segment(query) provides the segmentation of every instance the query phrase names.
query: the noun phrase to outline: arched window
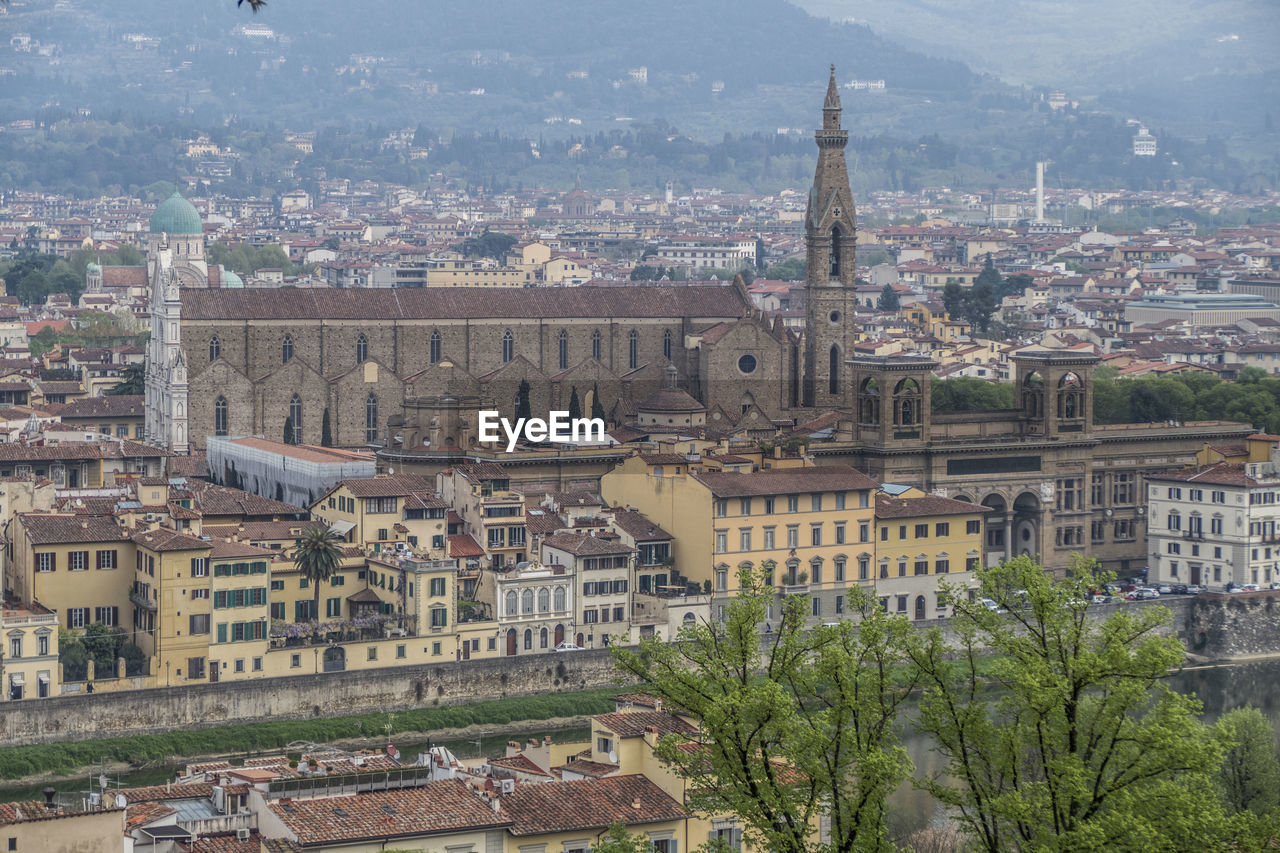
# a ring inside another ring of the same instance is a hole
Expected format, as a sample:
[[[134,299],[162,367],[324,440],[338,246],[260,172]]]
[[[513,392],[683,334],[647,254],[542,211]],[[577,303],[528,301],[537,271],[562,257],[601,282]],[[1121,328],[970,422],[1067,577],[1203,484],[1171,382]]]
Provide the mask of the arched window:
[[[566,594],[563,587],[559,587],[554,590],[553,597],[553,603],[555,611],[563,611],[566,606]]]
[[[598,329],[593,331],[592,336],[592,358],[598,361],[601,357],[601,334]]]
[[[293,358],[294,352],[294,346],[291,335],[286,334],[283,339],[281,345],[281,353],[282,363],[287,363]]]
[[[295,393],[290,400],[289,409],[289,416],[291,423],[293,434],[293,440],[295,444],[300,444],[302,435],[302,403],[300,397]]]
[[[829,394],[834,395],[839,394],[840,376],[840,353],[838,345],[833,344],[830,349],[829,354],[829,374],[828,378],[829,390]]]
[[[219,336],[214,335],[209,342],[209,359],[211,362],[220,357],[221,348]]]
[[[357,363],[364,363],[368,358],[368,340],[363,333],[358,336],[356,343],[356,359]]]
[[[664,331],[663,348],[664,357],[669,361],[672,357],[672,347],[673,337],[670,330]]]
[[[540,648],[544,649],[548,648],[548,631],[546,627],[540,629]]]
[[[430,336],[429,349],[429,364],[438,364],[441,360],[441,337],[438,330],[434,330]]]
[[[525,589],[521,595],[521,612],[524,614],[529,614],[533,612],[534,604],[534,595],[533,591],[529,589]]]
[[[538,608],[539,612],[548,612],[550,607],[550,594],[548,588],[541,588],[538,593]]]
[[[518,601],[518,597],[515,590],[509,590],[505,595],[505,607],[506,611],[505,615],[509,616],[517,614]]]
[[[503,363],[508,363],[514,359],[514,336],[510,329],[504,331],[502,342],[502,359]]]
[[[533,646],[533,637],[531,629],[526,629],[524,633],[524,650],[532,650]]]
[[[867,378],[862,384],[858,392],[858,401],[859,423],[863,425],[878,425],[880,421],[880,391],[878,381],[874,378]]]
[[[628,367],[633,370],[637,368],[639,359],[638,352],[638,332],[633,329],[628,333]]]
[[[894,391],[894,426],[912,427],[921,423],[921,408],[922,402],[920,385],[913,379],[907,378],[899,382]]]
[[[838,278],[840,275],[840,244],[841,232],[839,226],[833,226],[831,230],[830,241],[830,278]]]
[[[224,397],[220,396],[216,399],[214,408],[215,422],[215,435],[220,436],[224,436],[228,434],[228,407],[227,402]]]
[[[377,441],[379,436],[378,419],[378,400],[376,394],[371,392],[368,396],[366,402],[366,443],[373,443]]]
[[[568,366],[568,336],[567,331],[561,330],[558,336],[558,366],[560,370],[565,370]]]

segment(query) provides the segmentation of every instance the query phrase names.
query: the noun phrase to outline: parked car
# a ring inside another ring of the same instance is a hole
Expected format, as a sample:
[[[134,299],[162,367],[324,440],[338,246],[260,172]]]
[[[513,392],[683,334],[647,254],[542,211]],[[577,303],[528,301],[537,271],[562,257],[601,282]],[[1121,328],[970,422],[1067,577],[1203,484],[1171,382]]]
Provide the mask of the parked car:
[[[1198,585],[1193,584],[1186,587],[1186,594],[1193,595],[1197,595],[1202,592],[1202,588]]]
[[[1260,590],[1260,585],[1251,583],[1240,586],[1240,592],[1251,592]]]
[[[1113,595],[1102,593],[1094,593],[1091,597],[1092,603],[1101,604],[1110,603],[1113,599]]]
[[[1269,586],[1269,589],[1274,590],[1280,590],[1280,581],[1276,582],[1272,582]]]
[[[1164,595],[1172,594],[1174,590],[1172,586],[1168,584],[1163,584],[1156,588],[1159,594]]]
[[[1189,590],[1188,586],[1184,584],[1174,584],[1172,587],[1172,593],[1182,595],[1188,594]]]
[[[1148,600],[1160,598],[1160,592],[1149,587],[1140,587],[1135,592],[1136,600]]]
[[[997,613],[1001,613],[1008,612],[1001,608],[997,602],[989,598],[983,598],[978,600],[978,603],[990,610]]]
[[[583,648],[569,641],[565,641],[555,646],[555,651],[559,652],[563,652],[584,650]]]

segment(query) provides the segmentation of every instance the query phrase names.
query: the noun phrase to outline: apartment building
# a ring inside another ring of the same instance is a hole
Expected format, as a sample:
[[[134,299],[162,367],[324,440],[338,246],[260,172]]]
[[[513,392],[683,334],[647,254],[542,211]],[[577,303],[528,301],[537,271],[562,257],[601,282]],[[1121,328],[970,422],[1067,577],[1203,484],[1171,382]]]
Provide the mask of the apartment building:
[[[967,502],[926,494],[915,488],[896,495],[881,493],[876,496],[875,595],[887,613],[903,615],[914,620],[941,618],[952,613],[938,587],[942,582],[964,587],[972,583],[972,572],[981,565],[983,550],[983,519],[985,508]]]
[[[607,531],[592,531],[591,533],[563,532],[546,537],[542,543],[542,563],[548,567],[564,566],[573,580],[578,606],[574,615],[580,617],[574,643],[583,648],[607,647],[612,639],[626,643],[630,636],[631,586],[635,549],[623,543],[618,535]]]
[[[502,466],[494,463],[458,464],[437,475],[437,491],[447,506],[451,507],[463,521],[466,530],[481,544],[496,571],[525,561],[528,550],[524,495],[511,489],[511,476]]]

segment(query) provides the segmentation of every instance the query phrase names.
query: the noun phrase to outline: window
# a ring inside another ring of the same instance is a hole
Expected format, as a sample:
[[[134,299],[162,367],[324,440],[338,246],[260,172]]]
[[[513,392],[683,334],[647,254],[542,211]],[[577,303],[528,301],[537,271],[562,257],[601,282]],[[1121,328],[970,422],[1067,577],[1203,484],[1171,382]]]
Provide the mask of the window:
[[[358,365],[368,360],[368,339],[362,332],[358,337],[356,343],[356,361]]]
[[[550,609],[550,594],[548,589],[543,588],[538,591],[537,600],[539,612],[548,612]]]
[[[214,361],[220,357],[221,347],[219,338],[215,335],[209,340],[209,361]]]
[[[870,557],[866,555],[862,555],[858,557],[859,573],[859,580],[868,580],[869,578]]]
[[[434,597],[443,596],[446,594],[446,579],[442,577],[430,578],[429,590],[429,594]]]
[[[68,571],[84,571],[88,569],[88,551],[73,551],[68,553]]]
[[[799,548],[799,525],[787,525],[787,548]]]
[[[772,527],[767,527],[763,529],[763,546],[764,550],[775,550],[775,538],[776,528]]]
[[[822,511],[822,494],[819,493],[811,495],[811,511],[816,512]]]
[[[949,523],[945,522],[940,522],[935,525],[935,536],[940,538],[949,536]]]
[[[838,615],[844,613],[844,596],[842,595],[835,596],[835,601],[834,605],[836,614]]]
[[[727,500],[718,500],[715,504],[716,517],[727,517]]]
[[[1170,531],[1181,531],[1181,520],[1180,515],[1176,512],[1169,512],[1167,519],[1167,526]]]
[[[935,563],[935,573],[940,574],[949,573],[949,559],[943,558],[938,558]]]
[[[1091,477],[1091,503],[1095,506],[1103,506],[1105,502],[1106,489],[1105,488],[1105,474],[1094,473]]]
[[[1181,488],[1170,487],[1167,491],[1167,497],[1171,500],[1182,500]]]
[[[291,668],[300,668],[301,664],[301,655],[297,653],[291,654]]]
[[[628,365],[629,369],[633,370],[637,368],[639,363],[638,344],[639,336],[637,331],[633,329],[628,333]]]
[[[95,607],[95,621],[99,622],[106,626],[111,627],[119,625],[118,614],[119,607],[114,606]]]
[[[433,330],[429,343],[429,364],[436,364],[440,362],[442,358],[441,351],[441,336],[438,330]]]
[[[568,333],[564,330],[560,330],[558,337],[558,363],[560,371],[568,368]]]
[[[341,616],[341,597],[326,598],[326,618],[336,618]]]
[[[563,611],[566,606],[566,594],[564,588],[556,588],[553,593],[553,605],[556,611]]]
[[[929,527],[927,523],[923,524],[914,524],[914,538],[919,539],[924,538],[928,538],[929,534]]]
[[[398,659],[403,659],[407,657],[406,649],[406,645],[402,644],[398,644],[396,647],[395,657]]]
[[[376,394],[371,392],[368,396],[366,402],[366,443],[375,443],[378,439],[379,432],[378,425],[378,400]]]
[[[727,531],[715,531],[715,541],[716,553],[727,553]]]
[[[927,575],[929,572],[929,564],[927,559],[917,559],[914,563],[914,575],[918,576],[923,575]]]
[[[740,532],[740,551],[747,552],[751,551],[751,545],[752,533],[751,529],[742,529]]]
[[[752,507],[752,499],[748,497],[740,499],[740,514],[744,516],[750,516]]]
[[[192,558],[190,562],[191,574],[192,577],[206,577],[208,574],[208,558]]]
[[[512,361],[514,357],[514,337],[511,329],[506,329],[503,334],[501,348],[502,346],[502,361],[504,364]]]
[[[1082,478],[1062,478],[1057,480],[1057,488],[1056,493],[1058,510],[1071,511],[1083,508],[1082,483]]]
[[[822,524],[813,524],[811,527],[811,545],[817,547],[822,545]]]
[[[835,510],[844,510],[846,507],[846,493],[842,492],[836,492],[834,496],[835,500]]]
[[[76,608],[69,608],[67,612],[67,622],[69,628],[79,628],[86,627],[90,621],[90,612],[88,607],[80,607]]]
[[[36,555],[36,572],[53,572],[56,568],[56,554],[50,553],[42,553]]]
[[[811,597],[811,611],[813,617],[821,616],[821,600],[818,596]]]
[[[908,595],[898,595],[896,598],[896,607],[898,612],[906,612],[907,610]]]
[[[599,330],[593,330],[592,334],[591,343],[592,358],[598,361],[601,357],[601,335]]]
[[[224,397],[220,396],[216,399],[214,406],[214,417],[215,435],[220,436],[224,436],[228,435],[228,422],[227,418],[228,412],[227,402]]]
[[[283,339],[281,345],[281,355],[282,363],[288,363],[293,358],[294,352],[294,344],[291,335],[286,334]]]
[[[189,616],[189,635],[199,635],[208,634],[210,629],[210,614],[193,614]]]
[[[835,531],[835,544],[844,544],[846,540],[845,524],[842,522],[840,523],[836,523],[834,527]]]
[[[97,569],[102,570],[109,570],[117,568],[117,560],[118,552],[115,550],[98,550],[95,556]]]
[[[788,504],[787,512],[793,513],[798,512],[799,498],[797,495],[792,495],[787,498]]]
[[[908,562],[906,557],[900,557],[898,563],[898,577],[905,577],[907,573],[907,564]]]
[[[966,521],[966,535],[981,535],[981,521],[977,519]]]
[[[775,510],[775,499],[772,497],[766,497],[764,500],[764,514],[769,515],[773,514]]]
[[[1113,503],[1117,505],[1132,505],[1135,501],[1136,487],[1136,481],[1134,473],[1115,473],[1113,477],[1113,484],[1112,493]]]
[[[530,614],[534,612],[534,595],[533,591],[529,589],[524,589],[521,594],[521,613],[526,614]]]
[[[300,397],[295,393],[290,400],[289,409],[289,418],[291,422],[292,434],[294,444],[302,444],[302,403]]]
[[[10,639],[10,645],[9,654],[11,658],[22,658],[22,637],[15,637]]]

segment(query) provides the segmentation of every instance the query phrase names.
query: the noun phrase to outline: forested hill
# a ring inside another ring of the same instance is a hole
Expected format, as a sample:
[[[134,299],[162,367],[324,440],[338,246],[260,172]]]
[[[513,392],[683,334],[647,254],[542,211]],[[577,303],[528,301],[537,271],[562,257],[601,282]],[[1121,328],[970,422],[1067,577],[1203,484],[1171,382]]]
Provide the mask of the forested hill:
[[[121,0],[107,5],[91,0],[31,1],[9,6],[5,28],[53,48],[53,57],[15,51],[6,58],[21,85],[10,85],[8,96],[19,110],[47,107],[149,110],[162,117],[189,108],[197,118],[286,121],[298,125],[333,116],[388,124],[411,112],[410,126],[427,114],[435,124],[513,130],[541,124],[550,117],[613,122],[617,116],[670,118],[716,114],[722,130],[773,126],[792,119],[812,125],[814,107],[773,89],[811,86],[820,101],[829,61],[837,64],[841,79],[884,79],[891,90],[967,99],[980,79],[960,62],[935,59],[883,39],[865,27],[830,23],[781,0],[650,0],[641,4],[619,0],[479,0],[473,3],[435,3],[394,0],[273,0],[257,15],[229,0]],[[764,99],[769,125],[733,117]],[[631,73],[646,68],[647,80]]]

